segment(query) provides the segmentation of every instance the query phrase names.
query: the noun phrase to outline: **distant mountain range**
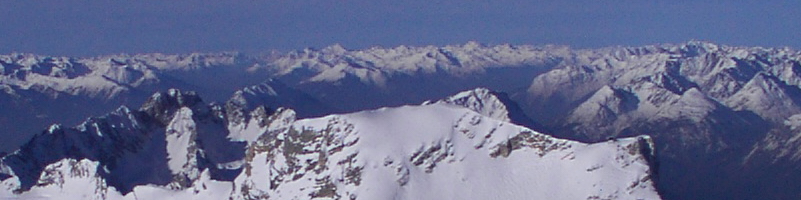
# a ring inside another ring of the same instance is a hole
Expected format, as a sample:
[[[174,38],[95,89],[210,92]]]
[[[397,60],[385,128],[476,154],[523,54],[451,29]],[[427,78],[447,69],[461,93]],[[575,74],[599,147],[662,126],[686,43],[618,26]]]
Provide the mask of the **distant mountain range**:
[[[791,181],[801,178],[798,167],[801,151],[797,128],[801,109],[801,52],[785,48],[736,47],[696,41],[686,43],[576,50],[563,46],[487,46],[473,42],[462,45],[444,46],[377,48],[350,51],[336,44],[319,50],[309,49],[282,54],[248,55],[237,53],[221,53],[178,55],[149,54],[72,58],[19,54],[0,56],[0,105],[5,109],[0,114],[0,126],[5,127],[3,151],[11,152],[52,123],[77,124],[89,116],[99,116],[122,105],[133,107],[143,104],[150,94],[172,88],[195,91],[213,102],[206,114],[227,110],[218,130],[248,129],[246,119],[252,110],[261,105],[291,108],[300,119],[420,103],[479,87],[490,90],[476,90],[465,98],[491,95],[503,100],[509,121],[555,137],[592,143],[649,134],[653,138],[658,162],[656,186],[664,199],[792,199],[801,195],[801,184]],[[105,165],[99,157],[84,156],[73,162],[99,162],[92,165]],[[161,114],[162,126],[170,122],[180,110]],[[257,136],[244,134],[236,136],[243,146]],[[498,107],[494,105],[466,105],[470,109]],[[442,101],[451,103],[463,101],[456,98]],[[499,114],[478,112],[489,117]]]

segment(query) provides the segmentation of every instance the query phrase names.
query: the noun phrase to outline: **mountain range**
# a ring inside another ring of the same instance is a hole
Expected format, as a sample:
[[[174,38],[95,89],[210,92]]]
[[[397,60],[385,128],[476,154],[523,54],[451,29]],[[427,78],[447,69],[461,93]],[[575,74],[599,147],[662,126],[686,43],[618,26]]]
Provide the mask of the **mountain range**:
[[[389,108],[298,120],[294,110],[246,100],[239,91],[225,105],[204,103],[194,92],[184,92],[174,89],[152,95],[137,111],[124,106],[104,116],[92,118],[71,129],[55,124],[13,153],[3,157],[0,167],[3,176],[0,191],[1,198],[118,199],[342,199],[528,199],[660,199],[654,184],[656,172],[652,171],[656,159],[652,140],[646,136],[589,144],[554,138],[511,123],[512,118],[501,100],[484,88],[464,92],[443,100],[422,105]],[[251,105],[262,104],[248,108],[241,101]]]
[[[801,150],[797,131],[801,99],[801,53],[788,48],[736,47],[691,40],[681,44],[664,44],[639,47],[611,47],[596,49],[572,49],[566,46],[488,45],[470,42],[465,45],[380,48],[348,50],[339,45],[323,48],[257,55],[234,53],[218,53],[179,55],[150,54],[101,56],[89,58],[74,58],[19,54],[0,56],[0,88],[0,104],[4,109],[0,116],[0,125],[5,126],[3,150],[11,152],[52,123],[79,124],[89,116],[99,116],[122,105],[132,107],[144,104],[153,92],[176,88],[201,94],[213,105],[201,104],[207,109],[191,110],[193,119],[200,115],[227,115],[211,129],[232,132],[224,135],[243,148],[259,136],[230,130],[251,130],[247,120],[253,109],[265,104],[264,114],[274,112],[279,107],[289,108],[300,121],[338,114],[348,116],[360,111],[419,104],[434,99],[452,103],[466,100],[443,98],[451,94],[483,87],[489,90],[474,90],[473,99],[490,95],[502,100],[509,122],[555,137],[586,143],[599,143],[649,134],[653,141],[659,178],[653,183],[664,199],[785,199],[798,197],[801,185],[792,181],[801,177],[797,169]],[[161,124],[156,130],[164,129],[176,113],[188,113],[179,110],[151,116]],[[96,162],[103,160],[99,154],[73,158],[75,162]],[[235,173],[211,172],[208,176],[233,178]],[[222,165],[219,157],[197,164]],[[465,106],[472,109],[499,107],[492,104]],[[120,108],[115,113],[134,113],[139,112]],[[116,150],[74,150],[109,153]],[[484,116],[496,118],[499,114],[479,112]],[[421,107],[433,106],[439,101],[429,101]],[[234,154],[242,151],[214,150]],[[167,179],[153,182],[166,185]],[[126,187],[114,185],[124,192]]]

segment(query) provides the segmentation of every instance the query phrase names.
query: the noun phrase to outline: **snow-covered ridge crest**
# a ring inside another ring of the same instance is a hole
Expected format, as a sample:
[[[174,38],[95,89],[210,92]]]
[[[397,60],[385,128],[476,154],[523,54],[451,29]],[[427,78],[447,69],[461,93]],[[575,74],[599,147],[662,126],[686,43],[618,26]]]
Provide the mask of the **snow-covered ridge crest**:
[[[376,47],[359,50],[349,50],[339,45],[334,45],[317,50],[307,49],[281,54],[250,55],[234,52],[181,54],[171,55],[158,53],[129,55],[125,54],[82,58],[60,57],[18,53],[0,56],[0,84],[15,86],[25,89],[41,87],[72,95],[88,95],[101,98],[112,98],[133,88],[149,86],[171,80],[162,73],[174,71],[192,71],[229,66],[246,66],[234,70],[251,71],[267,70],[269,76],[278,77],[295,72],[302,73],[313,72],[313,76],[305,77],[304,81],[317,82],[335,82],[351,75],[366,83],[382,85],[395,74],[442,73],[458,76],[485,72],[487,68],[540,66],[557,64],[568,65],[586,65],[603,60],[598,58],[610,57],[616,62],[626,62],[637,61],[639,57],[662,55],[672,59],[685,59],[713,54],[726,55],[740,59],[753,59],[760,56],[770,56],[769,63],[784,60],[800,60],[799,52],[786,48],[734,47],[699,41],[693,41],[681,44],[664,44],[639,47],[616,47],[573,50],[566,46],[547,45],[541,46],[507,44],[490,46],[471,41],[463,45],[429,46],[416,47],[403,45],[391,48]]]
[[[753,146],[770,158],[772,154],[798,161],[796,132],[783,127],[783,122],[799,112],[800,52],[787,48],[737,47],[692,40],[687,43],[577,50],[555,46],[532,47],[505,45],[489,46],[476,43],[431,47],[397,47],[350,50],[338,45],[318,50],[311,49],[279,55],[261,57],[237,54],[149,55],[118,55],[89,58],[73,58],[30,55],[11,55],[0,64],[7,84],[0,84],[0,101],[7,114],[0,117],[0,122],[21,126],[21,121],[35,121],[64,119],[56,114],[87,112],[76,115],[81,119],[90,114],[84,109],[75,109],[69,112],[52,109],[82,101],[88,96],[101,99],[140,90],[143,96],[162,86],[177,87],[187,79],[177,78],[183,73],[189,73],[186,77],[214,73],[212,78],[197,78],[214,87],[220,81],[238,80],[217,72],[246,71],[257,75],[260,82],[267,75],[333,105],[355,105],[344,110],[353,111],[390,105],[401,105],[443,96],[470,87],[482,86],[509,92],[535,120],[543,123],[557,135],[585,141],[596,141],[645,133],[651,134],[660,144],[665,155],[686,161],[685,153],[711,152]],[[265,127],[248,125],[254,118],[265,119],[272,110],[265,109],[259,114],[241,113],[241,129],[229,128],[229,138],[243,142],[255,141]],[[529,69],[538,67],[543,71],[515,71],[505,74],[493,71]],[[696,167],[699,162],[689,161],[675,166]],[[730,161],[739,155],[709,156]],[[46,100],[55,97],[81,97],[68,101],[58,98],[52,102]],[[734,184],[738,181],[723,182],[715,181],[703,185]],[[759,127],[775,129],[767,137]],[[39,107],[49,112],[35,113],[28,110]],[[205,94],[230,94],[235,88],[221,93],[201,92]],[[398,90],[398,88],[427,88],[427,90]],[[98,110],[111,110],[122,102],[111,102],[114,106]],[[485,82],[496,82],[509,88],[489,85]],[[12,112],[20,102],[28,105]],[[666,183],[667,190],[679,193],[668,187],[680,184]],[[524,87],[531,89],[514,93],[515,89]],[[416,100],[411,94],[426,93]],[[458,77],[470,73],[478,78]],[[40,130],[8,132],[34,133]],[[250,90],[269,94],[270,90]],[[405,99],[390,103],[385,99]],[[764,137],[764,144],[753,144]],[[521,74],[515,78],[509,78],[509,74]],[[298,109],[299,119],[305,113]],[[278,90],[273,90],[279,96],[284,95]],[[381,102],[367,106],[367,102]]]
[[[666,193],[677,194],[676,199],[727,199],[738,198],[751,199],[774,195],[776,199],[795,196],[801,184],[793,184],[777,190],[769,189],[739,193],[730,191],[750,191],[757,185],[769,184],[783,178],[764,174],[769,168],[797,177],[798,144],[795,139],[798,133],[784,126],[784,121],[801,111],[801,75],[801,52],[788,48],[739,47],[696,41],[678,44],[667,44],[638,47],[614,47],[573,51],[573,55],[548,71],[534,77],[527,89],[518,100],[532,118],[544,124],[556,136],[589,142],[648,133],[658,142],[664,171],[670,174],[660,183]],[[719,171],[730,171],[737,167],[737,178],[728,179],[720,178]],[[699,175],[684,176],[694,173]]]
[[[494,95],[492,91],[486,88],[478,88],[473,90],[461,92],[452,96],[450,96],[436,102],[437,103],[451,104],[465,107],[469,109],[477,112],[485,116],[493,118],[502,121],[511,122],[506,106]],[[423,103],[423,105],[432,104],[431,100]]]
[[[395,197],[402,199],[484,199],[493,197],[510,198],[583,199],[596,197],[613,199],[642,198],[659,198],[650,184],[652,177],[648,169],[625,183],[623,187],[615,188],[591,189],[594,178],[630,175],[591,175],[591,180],[581,180],[578,185],[572,185],[573,176],[585,177],[581,174],[608,173],[612,166],[621,167],[625,171],[648,166],[653,159],[653,146],[648,137],[628,138],[591,145],[555,138],[518,126],[479,114],[469,109],[445,104],[430,104],[419,106],[406,106],[300,120],[294,123],[292,128],[273,137],[263,137],[250,147],[244,172],[235,182],[241,182],[241,189],[250,191],[235,198],[326,198],[347,197],[359,199],[383,199]],[[557,169],[563,169],[553,176],[569,179],[572,187],[561,186],[549,178],[533,178],[541,172]],[[606,186],[615,185],[616,180],[604,179]],[[553,186],[556,190],[544,191],[545,185]],[[494,193],[498,188],[505,188],[505,193]],[[584,159],[593,160],[584,164]],[[574,167],[563,166],[559,162]]]
[[[480,87],[475,89],[461,92],[444,98],[435,102],[433,101],[426,101],[421,104],[423,105],[436,104],[446,104],[458,106],[470,109],[483,115],[494,119],[511,123],[535,129],[541,128],[541,125],[536,123],[524,113],[517,103],[510,99],[506,93],[493,91],[487,88]]]
[[[44,172],[36,181],[49,183],[33,185],[27,190],[12,190],[19,187],[17,176],[3,179],[0,194],[1,198],[31,198],[39,196],[91,196],[97,199],[128,199],[152,197],[179,199],[217,199],[221,198],[252,199],[274,198],[281,199],[337,198],[370,199],[398,198],[403,199],[435,198],[483,199],[495,197],[516,199],[525,198],[567,199],[606,198],[610,199],[659,198],[653,186],[654,174],[651,170],[653,148],[648,137],[620,139],[596,144],[587,144],[554,138],[464,107],[443,103],[380,109],[355,113],[297,120],[291,110],[279,109],[266,115],[263,106],[256,107],[242,122],[246,124],[241,135],[260,134],[255,140],[247,138],[241,162],[214,155],[230,145],[243,152],[237,141],[210,143],[215,136],[230,137],[219,133],[234,133],[226,123],[226,109],[212,105],[204,109],[192,93],[172,90],[157,94],[139,111],[120,111],[130,113],[135,124],[119,124],[112,120],[97,130],[104,130],[101,135],[90,131],[96,123],[86,123],[88,133],[58,133],[58,127],[54,136],[69,134],[77,136],[110,137],[121,127],[152,127],[139,134],[145,137],[138,145],[129,147],[125,152],[112,154],[120,161],[115,167],[113,159],[97,159],[90,157],[64,157],[41,167]],[[121,174],[117,173],[125,163],[137,163],[139,155],[157,159],[136,168],[162,168],[154,172],[139,172],[134,174],[156,176],[153,182],[129,182],[133,188],[118,189]],[[211,167],[229,163],[240,163],[232,168]],[[166,145],[166,152],[158,153],[158,145]],[[70,190],[76,183],[86,188],[79,190]],[[237,169],[226,174],[219,171],[228,169]],[[492,192],[502,187],[507,193]],[[225,175],[235,172],[232,177]]]
[[[165,92],[155,93],[139,110],[132,110],[122,106],[116,111],[103,116],[90,118],[76,127],[66,128],[59,125],[53,125],[45,132],[36,136],[19,150],[0,159],[0,165],[4,174],[13,175],[18,182],[13,190],[24,191],[41,185],[37,181],[48,165],[61,160],[70,159],[77,161],[85,159],[97,162],[99,176],[110,185],[127,194],[134,186],[145,184],[169,185],[176,188],[186,188],[199,178],[200,170],[238,159],[234,150],[241,150],[244,144],[226,141],[227,132],[224,128],[224,116],[219,106],[207,105],[194,93],[172,89]],[[215,168],[212,174],[223,173],[229,169]]]
[[[105,99],[112,99],[137,88],[150,87],[165,82],[170,82],[171,77],[165,77],[162,73],[175,70],[200,70],[212,67],[254,63],[256,62],[238,53],[223,52],[225,53],[197,53],[182,55],[148,54],[128,55],[124,54],[82,58],[43,56],[38,55],[17,53],[9,55],[0,55],[0,85],[12,86],[17,89],[28,90],[35,90],[49,95],[53,98],[63,95],[85,95],[92,98]]]
[[[413,74],[420,72],[430,73],[441,72],[457,75],[483,72],[485,67],[532,66],[553,62],[555,57],[564,57],[568,47],[552,46],[537,47],[524,45],[520,46],[505,45],[485,46],[473,41],[463,45],[414,47],[402,46],[391,48],[373,48],[362,50],[348,50],[339,45],[335,45],[318,50],[309,49],[282,54],[248,55],[235,52],[181,54],[171,55],[158,53],[129,55],[125,54],[80,58],[48,56],[18,53],[7,55],[0,55],[0,84],[18,87],[25,90],[34,89],[55,96],[60,94],[75,95],[87,95],[93,98],[111,99],[137,88],[149,87],[174,80],[163,74],[178,71],[199,71],[218,67],[235,66],[248,67],[232,69],[248,73],[264,70],[268,71],[270,76],[282,76],[299,69],[312,71],[316,74],[312,77],[308,77],[307,81],[336,81],[347,76],[354,76],[366,83],[381,85],[394,73]]]
[[[786,48],[736,47],[700,41],[692,41],[682,44],[651,45],[642,47],[616,47],[575,51],[573,59],[565,59],[563,63],[549,71],[534,78],[528,88],[524,102],[531,116],[552,126],[570,126],[575,125],[593,127],[600,125],[615,127],[611,135],[619,134],[622,130],[632,127],[632,122],[687,118],[697,123],[714,110],[725,112],[753,112],[762,118],[774,122],[779,122],[800,109],[793,99],[798,99],[800,82],[796,71],[801,59],[801,52]],[[625,100],[625,110],[616,110],[616,105],[597,106],[604,97],[614,101]],[[696,110],[673,108],[681,104],[688,105],[696,101]],[[593,141],[611,134],[602,134],[588,139]],[[575,135],[582,135],[572,128],[568,128]],[[693,141],[699,138],[685,138],[684,141]],[[592,111],[601,109],[602,115]],[[679,97],[685,98],[680,102],[675,101]],[[703,144],[711,141],[698,141]]]
[[[507,45],[486,46],[475,42],[469,42],[463,45],[452,45],[441,47],[430,46],[420,47],[399,46],[394,48],[381,48],[377,47],[361,50],[347,50],[338,45],[331,46],[320,50],[309,49],[291,52],[264,65],[257,66],[253,69],[266,69],[275,72],[278,76],[289,74],[295,71],[312,71],[317,74],[307,80],[313,82],[335,82],[349,76],[357,77],[360,81],[381,86],[395,74],[413,75],[420,73],[426,74],[441,73],[459,76],[484,72],[486,68],[501,67],[539,66],[555,62],[555,58],[567,56],[567,47],[561,46],[544,46],[540,47],[524,45],[519,46]]]

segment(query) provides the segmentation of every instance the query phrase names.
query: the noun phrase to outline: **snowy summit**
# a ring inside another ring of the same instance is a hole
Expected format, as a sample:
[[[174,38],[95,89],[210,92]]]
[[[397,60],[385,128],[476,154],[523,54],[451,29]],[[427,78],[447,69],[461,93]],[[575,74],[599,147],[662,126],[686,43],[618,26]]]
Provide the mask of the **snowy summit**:
[[[416,106],[404,106],[297,120],[293,110],[260,106],[247,107],[248,115],[231,121],[228,109],[216,104],[205,105],[194,93],[175,90],[156,94],[137,111],[124,108],[102,117],[94,118],[73,128],[52,127],[19,150],[4,157],[0,166],[0,199],[52,198],[65,199],[404,199],[661,199],[654,186],[655,179],[653,142],[646,136],[618,139],[592,144],[554,138],[511,123],[504,105],[485,88],[458,94],[442,101]]]

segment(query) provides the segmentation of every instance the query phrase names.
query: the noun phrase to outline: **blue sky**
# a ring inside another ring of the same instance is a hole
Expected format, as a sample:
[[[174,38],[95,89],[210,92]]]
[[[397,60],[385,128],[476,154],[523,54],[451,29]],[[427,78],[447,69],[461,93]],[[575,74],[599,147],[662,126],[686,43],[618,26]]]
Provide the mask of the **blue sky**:
[[[288,1],[280,0],[214,1],[210,0],[144,1],[79,0],[33,1],[0,0],[0,53],[22,52],[51,55],[84,56],[123,53],[141,53],[152,52],[175,53],[231,51],[257,52],[271,50],[287,51],[309,47],[319,48],[338,43],[350,49],[358,49],[376,46],[461,44],[472,40],[488,44],[558,44],[581,48],[592,48],[615,45],[634,46],[661,43],[678,43],[694,39],[739,46],[790,47],[801,50],[801,41],[797,37],[801,31],[801,1],[743,1],[635,0],[604,1],[594,0],[558,1],[509,1],[505,0],[489,1],[466,0],[462,1],[399,1],[369,0]]]

